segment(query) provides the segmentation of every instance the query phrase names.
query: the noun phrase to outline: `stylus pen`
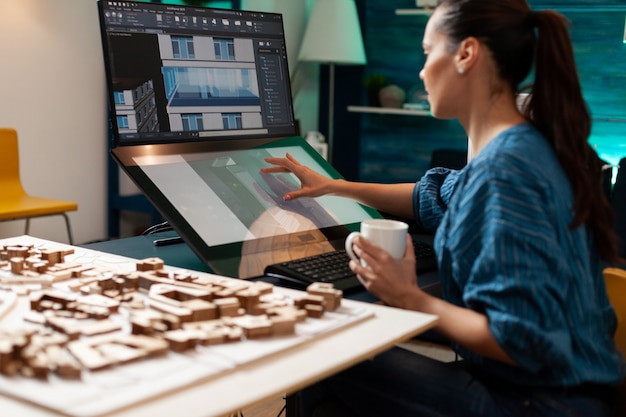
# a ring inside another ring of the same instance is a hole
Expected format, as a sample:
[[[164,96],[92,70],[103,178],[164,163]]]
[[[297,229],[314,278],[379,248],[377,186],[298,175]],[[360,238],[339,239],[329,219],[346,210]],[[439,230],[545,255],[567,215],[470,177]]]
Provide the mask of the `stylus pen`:
[[[164,246],[171,245],[179,243],[183,243],[183,239],[180,237],[171,237],[169,238],[155,239],[153,242],[155,246]]]

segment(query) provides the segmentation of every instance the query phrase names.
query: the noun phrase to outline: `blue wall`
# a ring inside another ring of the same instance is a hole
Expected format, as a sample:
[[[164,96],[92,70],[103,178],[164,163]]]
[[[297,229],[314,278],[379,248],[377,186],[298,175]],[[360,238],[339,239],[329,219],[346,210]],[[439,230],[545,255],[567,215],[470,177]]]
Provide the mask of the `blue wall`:
[[[531,0],[533,8],[553,8],[559,10],[572,22],[571,33],[584,94],[594,118],[593,131],[590,140],[602,158],[615,165],[626,153],[626,46],[623,42],[626,7],[623,0],[588,1],[562,0],[545,1]],[[466,149],[466,136],[458,122],[438,120],[428,117],[360,114],[360,142],[359,179],[365,181],[388,182],[413,181],[419,178],[428,167],[432,150],[441,148]],[[424,60],[421,42],[427,17],[396,15],[395,10],[415,7],[415,0],[365,0],[364,33],[368,63],[363,73],[382,73],[406,91],[423,87],[418,77]],[[367,100],[364,92],[360,102],[355,104],[367,105]]]

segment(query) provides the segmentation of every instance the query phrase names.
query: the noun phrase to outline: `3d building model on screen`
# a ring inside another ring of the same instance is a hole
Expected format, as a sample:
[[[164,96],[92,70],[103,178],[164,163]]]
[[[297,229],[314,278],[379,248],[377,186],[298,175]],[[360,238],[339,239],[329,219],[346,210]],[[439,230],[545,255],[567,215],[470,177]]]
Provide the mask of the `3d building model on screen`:
[[[258,128],[262,127],[260,100],[251,39],[218,38],[194,36],[157,35],[162,76],[156,82],[161,83],[165,92],[166,106],[170,131],[193,131],[229,129]],[[159,130],[154,89],[155,80],[149,79],[117,78],[114,82],[116,88],[114,92],[117,121],[120,132],[153,132]]]

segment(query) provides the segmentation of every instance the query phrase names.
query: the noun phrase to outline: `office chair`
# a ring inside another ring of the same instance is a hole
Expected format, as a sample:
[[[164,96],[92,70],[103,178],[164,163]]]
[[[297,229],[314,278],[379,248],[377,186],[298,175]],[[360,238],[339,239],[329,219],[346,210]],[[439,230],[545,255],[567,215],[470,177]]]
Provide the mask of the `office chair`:
[[[619,163],[618,171],[616,179],[611,195],[611,203],[614,214],[614,229],[619,239],[619,253],[622,258],[626,258],[626,158],[622,158]]]
[[[626,270],[612,267],[604,269],[604,277],[609,298],[618,318],[618,326],[614,339],[615,337],[616,344],[620,351],[626,356]]]
[[[606,268],[603,272],[609,299],[614,309],[618,319],[617,329],[614,337],[616,345],[626,359],[626,270],[618,268]],[[617,404],[615,412],[615,416],[626,416],[626,379],[619,388],[619,392]]]
[[[430,164],[429,168],[441,167],[453,169],[461,169],[467,165],[468,154],[467,150],[451,149],[436,149],[432,151],[431,156]]]
[[[30,218],[57,215],[64,216],[70,245],[73,244],[70,222],[67,212],[77,210],[78,206],[76,202],[44,198],[31,196],[25,192],[21,182],[19,168],[19,155],[18,138],[16,130],[11,128],[0,128],[0,221],[26,219],[25,234],[29,234]]]

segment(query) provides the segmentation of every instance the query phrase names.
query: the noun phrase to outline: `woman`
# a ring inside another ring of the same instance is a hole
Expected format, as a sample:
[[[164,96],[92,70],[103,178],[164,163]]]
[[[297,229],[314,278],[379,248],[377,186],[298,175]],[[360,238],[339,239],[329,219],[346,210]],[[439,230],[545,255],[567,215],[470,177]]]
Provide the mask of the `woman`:
[[[324,178],[290,158],[270,158],[265,172],[292,172],[301,179],[302,189],[285,194],[285,199],[330,194],[345,196],[389,213],[414,218],[421,226],[434,231],[444,299],[434,298],[418,289],[410,238],[404,258],[397,261],[365,239],[356,239],[355,250],[369,267],[351,261],[351,267],[367,289],[389,305],[439,315],[437,331],[450,339],[463,360],[446,364],[395,348],[301,392],[302,415],[381,416],[610,416],[617,387],[624,375],[624,363],[611,338],[617,323],[605,291],[602,268],[619,260],[612,228],[612,212],[600,188],[600,169],[595,152],[589,147],[590,117],[581,93],[565,19],[554,11],[532,11],[524,0],[441,0],[426,26],[423,45],[427,58],[421,73],[434,117],[458,119],[471,139],[473,159],[462,171],[430,170],[417,184],[363,184]],[[535,80],[523,113],[518,110],[515,99],[520,84],[527,76],[535,62]]]

